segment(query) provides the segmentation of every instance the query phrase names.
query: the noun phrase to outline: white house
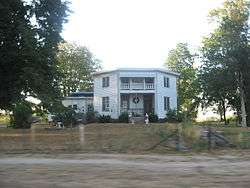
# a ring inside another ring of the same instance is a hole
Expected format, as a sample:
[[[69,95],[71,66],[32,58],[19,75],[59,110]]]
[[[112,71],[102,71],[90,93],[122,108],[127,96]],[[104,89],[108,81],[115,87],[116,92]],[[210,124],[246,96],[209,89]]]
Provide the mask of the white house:
[[[62,104],[67,107],[72,107],[76,112],[83,113],[87,112],[91,107],[92,109],[93,103],[93,92],[75,92],[66,97],[62,100]]]
[[[177,94],[176,81],[179,74],[174,72],[163,69],[135,68],[123,68],[110,71],[103,71],[94,73],[94,100],[93,102],[95,111],[102,115],[109,115],[113,118],[118,118],[121,113],[125,112],[132,113],[143,116],[146,113],[153,113],[157,114],[159,118],[165,118],[167,113],[169,109],[176,109],[177,105]]]

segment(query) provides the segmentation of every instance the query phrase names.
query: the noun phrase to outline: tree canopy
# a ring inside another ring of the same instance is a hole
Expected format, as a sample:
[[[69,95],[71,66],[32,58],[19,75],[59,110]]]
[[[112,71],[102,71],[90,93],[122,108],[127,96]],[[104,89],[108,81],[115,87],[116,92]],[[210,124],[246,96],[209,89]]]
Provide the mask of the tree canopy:
[[[101,68],[99,60],[95,58],[91,52],[85,47],[72,43],[60,43],[59,46],[59,50],[57,56],[57,69],[61,76],[59,78],[59,86],[62,92],[63,96],[67,96],[68,95],[72,92],[74,92],[78,90],[91,90],[93,85],[93,82],[92,73],[96,71]]]
[[[241,113],[242,121],[242,125],[246,127],[246,108],[248,92],[250,64],[249,59],[250,55],[249,44],[249,6],[247,1],[243,0],[226,0],[222,8],[219,8],[211,11],[210,16],[217,24],[217,28],[207,37],[203,39],[202,56],[203,65],[201,69],[201,79],[203,83],[203,93],[206,99],[216,102],[219,100],[226,100]]]
[[[186,43],[181,43],[177,44],[176,48],[171,50],[168,55],[168,57],[165,64],[167,68],[173,71],[179,72],[180,74],[180,78],[179,76],[177,84],[178,92],[178,107],[177,111],[180,113],[185,113],[185,116],[186,114],[188,118],[195,118],[196,116],[196,110],[198,106],[199,102],[199,83],[197,77],[196,71],[197,71],[194,67],[194,63],[195,55],[191,53],[189,49],[188,48],[188,44]]]
[[[32,1],[16,0],[0,1],[0,4],[0,78],[0,109],[11,109],[15,103],[29,95],[36,97],[48,103],[50,98],[57,95],[54,93],[58,92],[56,80],[58,75],[55,66],[55,61],[58,43],[63,40],[60,35],[68,13],[67,3],[60,0],[38,0]]]

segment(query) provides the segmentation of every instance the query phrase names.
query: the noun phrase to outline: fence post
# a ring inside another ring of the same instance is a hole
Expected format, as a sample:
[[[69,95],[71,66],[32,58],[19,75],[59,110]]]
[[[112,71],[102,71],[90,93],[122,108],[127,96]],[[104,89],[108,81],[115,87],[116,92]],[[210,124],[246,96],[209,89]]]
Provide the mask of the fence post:
[[[212,131],[210,125],[208,128],[208,136],[207,134],[208,138],[208,149],[211,150],[212,148]]]
[[[176,150],[179,151],[180,151],[180,134],[179,125],[177,125],[176,136]]]

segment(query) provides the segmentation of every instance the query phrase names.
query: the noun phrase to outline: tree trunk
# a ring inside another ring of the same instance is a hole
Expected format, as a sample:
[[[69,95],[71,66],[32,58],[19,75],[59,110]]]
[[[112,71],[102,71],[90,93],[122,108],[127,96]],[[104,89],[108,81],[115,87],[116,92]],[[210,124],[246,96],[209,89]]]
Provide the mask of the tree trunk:
[[[240,95],[241,107],[241,125],[242,127],[246,127],[247,125],[246,118],[246,114],[245,99],[245,93],[243,87],[243,82],[242,73],[240,73],[239,84]]]

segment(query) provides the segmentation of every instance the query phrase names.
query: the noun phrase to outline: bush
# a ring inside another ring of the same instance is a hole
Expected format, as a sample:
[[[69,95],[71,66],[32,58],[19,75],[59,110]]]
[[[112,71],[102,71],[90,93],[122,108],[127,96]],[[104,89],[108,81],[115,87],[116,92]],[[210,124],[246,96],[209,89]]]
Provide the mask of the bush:
[[[175,109],[173,110],[170,109],[167,113],[166,116],[166,120],[169,122],[178,122],[181,120],[178,118],[177,111]]]
[[[111,116],[109,115],[102,115],[98,117],[98,122],[101,123],[110,123],[111,121]]]
[[[77,121],[76,117],[76,113],[75,112],[72,108],[69,107],[65,108],[67,107],[63,108],[62,108],[60,112],[57,113],[53,119],[53,121],[60,122],[62,122],[63,125],[66,126],[66,127],[75,125]]]
[[[122,123],[128,123],[129,121],[129,116],[127,112],[124,112],[120,114],[119,118],[119,122]]]
[[[97,122],[97,119],[98,113],[93,111],[88,111],[86,114],[86,123],[92,123]]]
[[[28,102],[24,101],[19,103],[14,107],[13,114],[11,117],[11,124],[13,127],[14,128],[19,128],[26,129],[31,127],[31,123],[30,119],[32,115],[32,111],[31,106]]]
[[[155,123],[158,122],[159,119],[157,115],[153,113],[150,113],[149,116],[149,122]]]

